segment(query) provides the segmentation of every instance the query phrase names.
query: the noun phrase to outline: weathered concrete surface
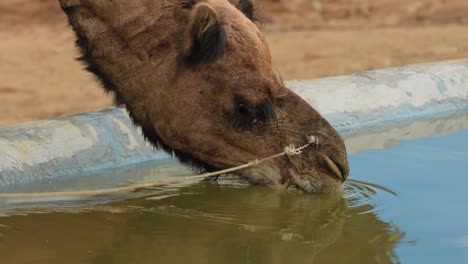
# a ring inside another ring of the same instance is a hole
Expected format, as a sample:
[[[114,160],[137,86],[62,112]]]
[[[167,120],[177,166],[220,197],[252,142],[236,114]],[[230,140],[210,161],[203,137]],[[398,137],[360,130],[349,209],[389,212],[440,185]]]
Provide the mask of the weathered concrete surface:
[[[398,127],[407,122],[432,119],[468,111],[468,59],[461,60],[381,70],[323,79],[288,82],[289,87],[304,98],[317,109],[347,138],[361,138],[362,143],[362,135],[388,128]],[[116,108],[109,108],[102,111],[23,124],[15,127],[0,128],[0,189],[36,182],[44,182],[79,176],[95,171],[149,161],[171,159],[170,155],[155,150],[145,142],[141,134],[132,124],[124,110]],[[351,148],[359,148],[353,143]]]
[[[372,127],[393,126],[397,123],[414,120],[431,118],[450,114],[457,111],[462,111],[468,108],[468,59],[453,61],[416,65],[358,73],[352,75],[297,82],[289,82],[288,86],[306,100],[320,112],[344,135],[359,133]]]
[[[125,110],[116,108],[111,108],[97,112],[28,123],[12,127],[0,128],[0,186],[16,185],[41,180],[52,180],[63,177],[80,175],[87,172],[169,157],[164,153],[155,151],[144,139],[134,126],[128,117]]]

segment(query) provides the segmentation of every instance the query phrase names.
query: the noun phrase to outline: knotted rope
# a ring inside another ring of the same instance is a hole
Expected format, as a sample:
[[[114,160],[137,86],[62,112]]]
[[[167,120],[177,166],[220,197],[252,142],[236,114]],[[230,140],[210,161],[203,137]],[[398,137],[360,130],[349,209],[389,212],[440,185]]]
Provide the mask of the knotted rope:
[[[248,168],[257,166],[270,160],[285,156],[290,157],[302,154],[302,151],[306,148],[312,145],[318,146],[319,142],[319,138],[315,136],[307,136],[308,143],[298,148],[293,145],[289,145],[285,147],[283,152],[258,160],[258,159],[242,165],[214,172],[206,173],[192,176],[178,177],[170,180],[137,184],[133,184],[121,187],[111,188],[107,189],[89,190],[74,191],[52,192],[28,193],[6,193],[0,194],[0,199],[21,199],[42,198],[65,197],[89,197],[106,195],[124,192],[136,191],[136,190],[148,188],[160,187],[192,180],[204,179],[238,171]]]

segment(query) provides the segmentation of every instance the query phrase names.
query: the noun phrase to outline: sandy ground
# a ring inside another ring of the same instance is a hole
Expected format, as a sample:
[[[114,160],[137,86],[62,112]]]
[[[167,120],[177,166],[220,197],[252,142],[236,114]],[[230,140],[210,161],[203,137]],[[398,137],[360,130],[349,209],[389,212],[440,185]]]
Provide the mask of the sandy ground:
[[[339,75],[385,67],[458,58],[468,56],[468,0],[425,0],[380,0],[379,4],[369,5],[370,1],[360,0],[326,1],[314,0],[310,1],[300,0],[259,0],[260,8],[264,13],[265,29],[271,48],[275,65],[282,72],[285,79],[300,79]],[[46,0],[3,0],[0,4],[0,77],[0,126],[99,109],[112,104],[111,96],[103,93],[91,75],[82,70],[82,66],[75,60],[77,53],[73,43],[74,38],[58,6],[58,1]],[[398,2],[402,4],[390,5]]]

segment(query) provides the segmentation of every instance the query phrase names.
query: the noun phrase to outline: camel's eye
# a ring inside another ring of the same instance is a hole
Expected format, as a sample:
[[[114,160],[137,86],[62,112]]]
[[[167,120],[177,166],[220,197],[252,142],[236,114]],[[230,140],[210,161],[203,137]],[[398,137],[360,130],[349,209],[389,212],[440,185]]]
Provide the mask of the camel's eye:
[[[253,104],[241,97],[235,97],[235,109],[225,114],[225,116],[229,121],[235,128],[249,128],[257,125],[263,123],[270,121],[276,121],[276,114],[272,105],[266,101],[260,102],[262,103]]]
[[[247,104],[243,103],[239,103],[237,106],[237,110],[238,114],[239,114],[243,117],[253,117],[255,109],[250,106]]]

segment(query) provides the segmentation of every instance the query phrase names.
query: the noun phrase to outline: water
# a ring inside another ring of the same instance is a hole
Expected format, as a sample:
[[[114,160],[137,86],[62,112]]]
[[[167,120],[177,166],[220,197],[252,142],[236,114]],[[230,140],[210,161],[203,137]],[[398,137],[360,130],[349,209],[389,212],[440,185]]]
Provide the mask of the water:
[[[468,263],[468,129],[451,135],[442,137],[406,142],[388,151],[379,152],[375,151],[369,151],[351,157],[354,175],[360,179],[379,183],[397,193],[397,197],[378,195],[372,198],[372,203],[377,205],[376,209],[378,217],[392,223],[407,233],[407,238],[415,241],[414,246],[398,246],[395,251],[405,263]]]
[[[0,258],[2,263],[225,263],[456,263],[468,263],[468,130],[456,131],[453,127],[468,120],[464,117],[456,121],[442,120],[448,129],[441,129],[439,121],[426,122],[434,129],[415,129],[420,123],[411,124],[406,131],[438,131],[427,138],[404,141],[399,140],[416,137],[400,130],[397,137],[390,137],[383,150],[367,150],[363,147],[381,149],[363,141],[382,142],[369,136],[347,141],[350,147],[357,146],[350,157],[353,181],[347,183],[342,194],[330,195],[309,195],[300,193],[275,191],[262,187],[252,187],[228,177],[219,183],[202,183],[145,191],[124,200],[111,197],[107,200],[58,202],[49,200],[37,205],[23,202],[14,206],[3,204],[0,220]],[[141,180],[147,180],[146,175],[155,174],[155,168],[150,165],[138,170]],[[124,179],[122,172],[116,176]],[[391,135],[388,129],[384,137]],[[65,180],[63,186],[71,184]],[[444,136],[434,135],[452,133]]]

